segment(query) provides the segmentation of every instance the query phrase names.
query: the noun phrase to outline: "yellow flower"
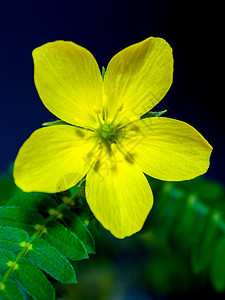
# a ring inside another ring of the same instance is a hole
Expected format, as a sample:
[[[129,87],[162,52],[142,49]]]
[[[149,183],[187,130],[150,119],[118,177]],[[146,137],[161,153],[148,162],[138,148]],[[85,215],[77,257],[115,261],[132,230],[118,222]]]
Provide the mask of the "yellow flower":
[[[37,130],[31,135],[21,148],[16,159],[14,169],[14,176],[16,184],[23,190],[27,192],[36,191],[52,193],[63,191],[70,188],[76,184],[87,174],[85,191],[88,204],[96,217],[106,229],[110,230],[112,234],[119,238],[130,236],[141,229],[153,204],[153,197],[151,189],[143,172],[158,179],[169,181],[177,181],[191,179],[206,172],[209,166],[209,159],[212,148],[204,138],[192,127],[185,123],[174,119],[162,117],[140,118],[157,104],[165,95],[172,83],[173,67],[172,49],[164,39],[151,37],[121,51],[112,58],[107,68],[103,79],[96,61],[89,51],[71,42],[59,41],[48,43],[38,48],[33,51],[35,84],[40,97],[46,107],[55,115],[63,121],[54,126],[45,127]]]

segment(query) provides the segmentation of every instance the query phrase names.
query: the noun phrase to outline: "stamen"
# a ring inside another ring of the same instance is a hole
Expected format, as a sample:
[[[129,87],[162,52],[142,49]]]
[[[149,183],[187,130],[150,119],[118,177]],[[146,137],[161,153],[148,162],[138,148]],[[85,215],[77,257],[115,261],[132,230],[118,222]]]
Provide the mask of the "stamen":
[[[109,167],[111,170],[115,170],[117,168],[118,160],[114,157],[116,156],[113,157],[112,155],[109,162]]]
[[[97,118],[100,125],[102,125],[103,124],[100,119],[99,114],[97,114]]]
[[[133,163],[133,160],[131,156],[129,155],[132,155],[132,150],[128,151],[126,147],[124,148],[122,144],[121,143],[117,143],[118,150],[122,153],[124,157],[128,162]]]
[[[86,140],[87,140],[91,139],[94,135],[94,133],[92,132],[88,133],[84,136],[85,141]]]
[[[133,130],[129,130],[131,131],[127,131],[126,133],[129,137],[133,137],[137,136],[137,132]]]
[[[116,114],[112,121],[111,122],[112,125],[115,121],[119,113],[122,109],[124,105],[123,103],[119,105],[117,109]]]
[[[136,121],[140,120],[140,116],[133,116],[129,119],[129,123],[132,123]]]
[[[112,143],[111,145],[111,149],[113,153],[116,153],[117,151],[117,147],[115,143]]]
[[[98,149],[96,150],[97,147],[99,147],[99,143],[95,143],[91,150],[89,151],[86,157],[83,158],[87,161],[89,161],[90,159],[93,160],[91,159],[95,160],[97,150],[98,151],[100,150]]]
[[[133,155],[137,152],[133,149],[131,149],[125,148],[125,150],[129,155]]]
[[[101,112],[100,108],[94,105],[92,109],[93,109],[94,112],[97,116],[98,121],[101,126],[102,124],[102,123],[99,116]]]
[[[133,164],[134,162],[131,156],[130,155],[126,155],[125,158],[129,163]]]
[[[98,116],[99,115],[101,111],[100,111],[99,107],[98,107],[94,105],[93,108],[94,114],[95,112]]]
[[[117,107],[117,112],[119,112],[123,109],[124,103],[120,104],[118,108]]]
[[[98,161],[102,153],[102,149],[103,151],[101,143],[98,149],[97,149],[93,155],[93,159],[94,161]]]

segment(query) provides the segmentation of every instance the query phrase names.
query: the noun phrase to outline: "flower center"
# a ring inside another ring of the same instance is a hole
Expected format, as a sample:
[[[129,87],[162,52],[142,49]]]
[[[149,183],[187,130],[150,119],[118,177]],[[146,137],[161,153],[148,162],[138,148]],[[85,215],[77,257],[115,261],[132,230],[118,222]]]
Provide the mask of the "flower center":
[[[100,126],[98,130],[97,131],[98,136],[103,140],[114,140],[116,137],[117,129],[115,125],[111,123],[107,124],[109,123],[103,123],[105,124],[100,124]]]
[[[136,127],[126,130],[126,125],[120,124],[119,122],[115,122],[119,114],[123,108],[123,103],[120,104],[115,111],[114,117],[109,117],[108,99],[106,95],[103,95],[101,108],[97,106],[93,106],[93,111],[96,115],[98,122],[98,127],[93,131],[85,135],[86,140],[93,138],[97,138],[96,146],[100,152],[97,156],[98,156],[97,161],[99,161],[103,147],[107,151],[110,156],[116,153],[118,149],[123,154],[125,159],[133,163],[133,159],[132,158],[135,154],[135,150],[131,147],[124,147],[123,143],[123,139],[127,140],[128,139],[137,136]],[[135,115],[127,121],[127,125],[128,124],[132,123],[140,119],[140,117]]]
[[[98,129],[95,130],[96,135],[104,142],[111,144],[113,141],[114,143],[118,136],[118,127],[119,126],[115,125],[115,120],[116,120],[119,113],[122,109],[123,108],[123,104],[122,104],[118,107],[114,117],[113,119],[109,121],[108,118],[108,99],[106,95],[103,95],[102,102],[102,108],[100,108],[95,106],[94,105],[93,110],[97,117],[99,125]]]

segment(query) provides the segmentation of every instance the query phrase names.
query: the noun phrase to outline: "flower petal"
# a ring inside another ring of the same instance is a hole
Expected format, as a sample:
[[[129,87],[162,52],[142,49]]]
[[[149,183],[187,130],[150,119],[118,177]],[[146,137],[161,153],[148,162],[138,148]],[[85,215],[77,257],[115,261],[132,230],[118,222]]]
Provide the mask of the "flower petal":
[[[173,69],[173,61],[172,50],[168,43],[163,39],[150,37],[150,38],[126,48],[114,56],[107,67],[104,79],[104,89],[105,93],[108,97],[108,116],[113,118],[118,108],[122,103],[124,104],[123,108],[118,117],[118,123],[126,124],[129,119],[136,115],[141,116],[153,108],[164,96],[166,94],[172,83]]]
[[[136,153],[132,157],[145,173],[153,177],[161,180],[172,181],[188,180],[196,177],[206,172],[209,166],[209,160],[212,148],[199,132],[191,126],[184,122],[173,119],[161,117],[153,117],[139,120],[131,125],[127,126],[126,130],[132,130],[136,132],[138,136],[123,140],[123,147],[130,148]]]
[[[77,125],[88,128],[94,128],[97,121],[96,115],[93,112],[92,108],[95,106],[100,106],[102,102],[102,87],[103,85],[100,70],[96,61],[90,52],[84,48],[71,42],[59,41],[49,43],[37,48],[33,51],[34,67],[34,74],[35,84],[40,97],[46,107],[55,115],[59,118],[71,124]]]
[[[14,170],[14,176],[15,182],[23,191],[28,192],[34,191],[52,193],[63,191],[72,187],[84,177],[90,167],[92,160],[92,151],[95,143],[91,140],[85,140],[84,136],[89,131],[72,126],[64,125],[58,125],[39,129],[34,132],[22,146],[15,161]]]
[[[153,202],[153,197],[151,189],[146,178],[138,166],[130,160],[126,160],[119,152],[114,156],[108,156],[106,152],[91,168],[87,175],[85,188],[87,201],[92,211],[96,217],[106,229],[110,230],[113,235],[118,238],[123,238],[132,235],[141,229],[152,206]]]

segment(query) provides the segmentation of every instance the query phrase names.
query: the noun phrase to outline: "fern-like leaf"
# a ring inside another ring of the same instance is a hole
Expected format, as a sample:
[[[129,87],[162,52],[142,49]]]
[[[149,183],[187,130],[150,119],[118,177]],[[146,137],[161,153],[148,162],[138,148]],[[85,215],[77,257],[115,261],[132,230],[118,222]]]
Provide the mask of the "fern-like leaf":
[[[8,200],[3,202],[0,208],[0,293],[0,299],[23,299],[26,292],[35,300],[51,300],[55,299],[54,289],[45,275],[45,272],[55,279],[63,283],[76,283],[77,281],[74,268],[69,260],[80,260],[88,258],[88,253],[95,253],[94,242],[91,234],[82,220],[76,213],[70,210],[70,201],[79,191],[78,186],[66,194],[71,196],[64,202],[58,199],[65,195],[50,195],[42,193],[24,193],[18,189],[12,184],[13,190]]]

